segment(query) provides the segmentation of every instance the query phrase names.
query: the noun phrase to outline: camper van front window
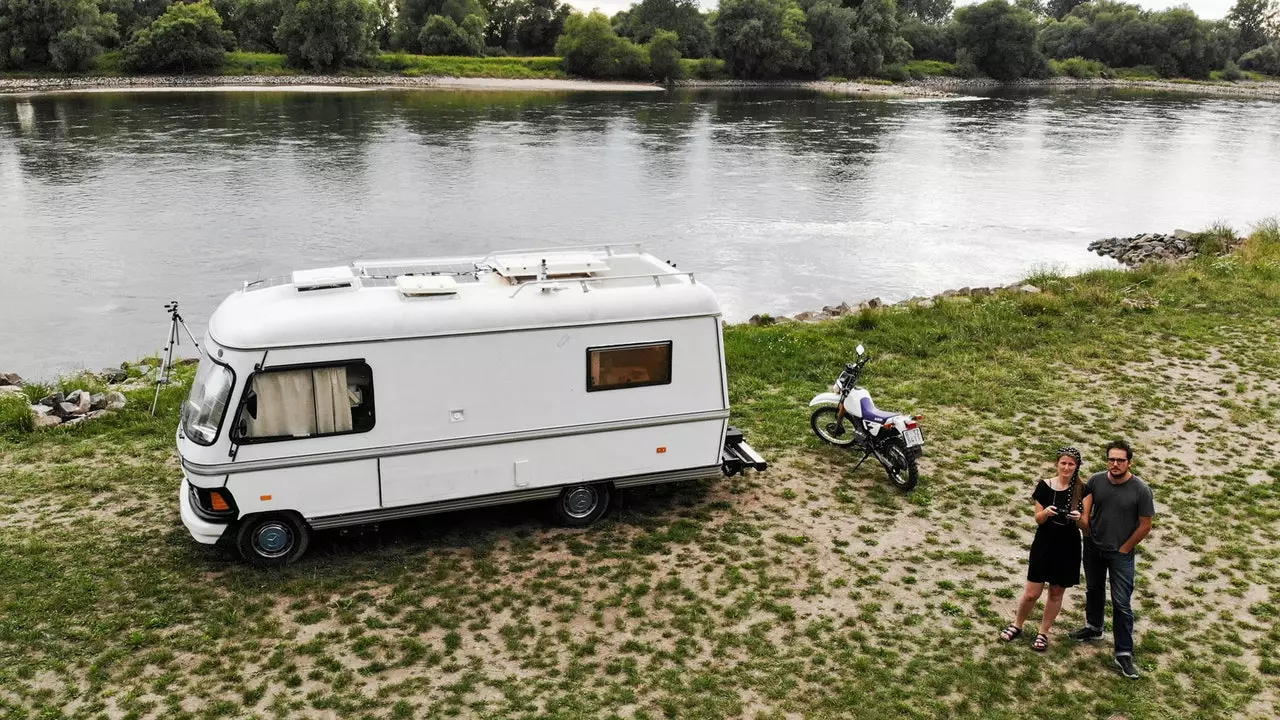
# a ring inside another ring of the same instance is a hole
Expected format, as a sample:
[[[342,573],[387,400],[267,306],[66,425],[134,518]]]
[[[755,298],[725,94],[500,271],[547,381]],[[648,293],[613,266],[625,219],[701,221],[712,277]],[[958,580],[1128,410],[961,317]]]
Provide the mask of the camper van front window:
[[[219,364],[206,357],[200,365],[189,396],[182,409],[181,424],[183,435],[188,439],[198,444],[207,446],[213,443],[217,436],[234,382],[234,374],[229,367]]]

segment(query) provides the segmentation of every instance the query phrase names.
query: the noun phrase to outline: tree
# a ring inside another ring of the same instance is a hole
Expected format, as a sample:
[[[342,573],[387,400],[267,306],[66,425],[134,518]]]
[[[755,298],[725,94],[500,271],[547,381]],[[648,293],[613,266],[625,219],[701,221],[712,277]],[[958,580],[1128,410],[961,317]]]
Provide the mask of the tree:
[[[855,75],[880,75],[884,70],[886,65],[904,62],[911,58],[912,48],[899,34],[896,9],[893,0],[854,0],[852,6],[855,11],[853,45],[853,57],[850,72]]]
[[[681,40],[677,33],[667,30],[657,30],[648,44],[648,52],[652,74],[662,80],[672,80],[681,78],[684,74],[680,53]]]
[[[912,49],[912,57],[920,59],[929,59],[950,62],[954,61],[956,53],[955,34],[955,23],[930,24],[909,16],[899,25],[899,33]]]
[[[793,73],[803,67],[811,48],[811,40],[805,27],[807,19],[803,10],[792,0],[721,0],[715,28],[715,40],[718,51],[731,75],[748,78],[768,78]]]
[[[558,38],[567,28],[567,21],[573,11],[570,5],[554,0],[520,0],[523,6],[515,29],[516,41],[521,52],[536,55],[549,55],[554,53]]]
[[[1048,0],[1045,4],[1045,13],[1050,17],[1057,20],[1061,20],[1067,16],[1077,7],[1088,0]]]
[[[1050,20],[1040,31],[1038,38],[1040,50],[1047,57],[1061,60],[1076,57],[1096,59],[1094,33],[1092,27],[1083,19],[1073,16],[1069,16],[1061,20]]]
[[[1274,0],[1237,0],[1227,15],[1227,19],[1239,30],[1242,46],[1248,50],[1264,45],[1277,31],[1277,24],[1280,20],[1280,8]]]
[[[853,75],[854,53],[853,47],[856,13],[850,9],[834,5],[826,0],[822,0],[808,9],[806,29],[811,38],[811,50],[808,57],[808,70],[819,78],[831,75]]]
[[[140,71],[156,71],[175,70],[181,72],[192,70],[207,70],[221,66],[225,59],[226,47],[232,44],[234,39],[231,33],[223,29],[221,17],[207,0],[190,4],[176,3],[152,23],[135,34],[132,41],[124,47],[123,56],[126,67]]]
[[[1166,75],[1174,74],[1190,78],[1207,78],[1212,70],[1220,68],[1221,64],[1215,64],[1210,54],[1210,44],[1206,25],[1189,8],[1175,8],[1154,14],[1152,18],[1162,37],[1163,58],[1158,56],[1156,66]],[[1172,68],[1174,73],[1169,73],[1166,68]]]
[[[988,0],[980,4],[963,7],[956,11],[957,33],[957,47],[968,52],[978,70],[995,79],[1006,81],[1044,75],[1046,62],[1036,46],[1036,21],[1031,13],[1021,8],[1010,5],[1006,0]]]
[[[939,24],[945,21],[952,14],[953,8],[953,0],[900,0],[897,5],[900,18],[904,21],[908,18],[913,18],[928,24]]]
[[[556,52],[563,60],[565,69],[572,74],[595,78],[643,78],[649,75],[649,60],[643,48],[626,38],[619,37],[614,31],[607,17],[598,11],[594,11],[588,15],[574,13],[567,20],[564,31],[556,43]]]
[[[484,22],[481,16],[472,14],[465,17],[461,26],[448,16],[432,15],[422,29],[419,41],[424,53],[431,55],[479,56],[484,54]]]
[[[1243,69],[1266,74],[1280,76],[1280,42],[1260,47],[1246,53],[1239,59],[1239,66]]]
[[[274,38],[274,33],[282,18],[287,4],[285,0],[222,0],[221,4],[215,1],[215,7],[223,18],[223,26],[235,36],[239,49],[255,52],[277,52],[278,48]]]
[[[638,43],[648,43],[659,30],[668,30],[677,33],[680,39],[680,50],[682,55],[690,57],[702,57],[710,54],[712,47],[711,32],[696,0],[642,0],[630,9],[614,16],[613,26],[620,36],[627,37]]]
[[[80,71],[88,69],[101,52],[104,45],[117,39],[116,18],[112,13],[102,14],[94,0],[0,0],[0,69],[28,69],[50,67],[64,71]]]
[[[481,29],[488,23],[487,12],[479,0],[397,0],[395,17],[392,23],[391,36],[393,46],[398,49],[431,53],[422,46],[423,32],[430,19],[437,16],[451,20],[455,27],[455,31],[465,23],[467,18],[473,15],[478,17]],[[445,30],[438,20],[431,34],[439,42]],[[483,48],[483,36],[480,47]]]
[[[367,0],[300,0],[287,7],[275,34],[276,45],[287,55],[289,64],[319,70],[333,69],[347,65],[368,64],[376,53],[377,45],[373,37],[379,20],[378,8]]]

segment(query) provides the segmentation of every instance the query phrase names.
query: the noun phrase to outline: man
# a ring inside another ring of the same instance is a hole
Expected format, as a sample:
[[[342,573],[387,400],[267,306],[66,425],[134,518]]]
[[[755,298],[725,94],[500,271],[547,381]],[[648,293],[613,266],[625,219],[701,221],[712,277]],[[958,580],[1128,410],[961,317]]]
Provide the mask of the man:
[[[1104,619],[1106,583],[1109,575],[1112,603],[1115,664],[1126,678],[1138,678],[1139,674],[1133,660],[1133,635],[1134,619],[1131,607],[1131,597],[1135,581],[1135,549],[1150,531],[1154,514],[1153,493],[1144,481],[1130,472],[1132,449],[1124,440],[1115,440],[1107,446],[1107,471],[1094,474],[1088,479],[1083,492],[1083,562],[1087,587],[1086,596],[1086,626],[1072,633],[1072,637],[1081,641],[1092,641],[1101,638]]]

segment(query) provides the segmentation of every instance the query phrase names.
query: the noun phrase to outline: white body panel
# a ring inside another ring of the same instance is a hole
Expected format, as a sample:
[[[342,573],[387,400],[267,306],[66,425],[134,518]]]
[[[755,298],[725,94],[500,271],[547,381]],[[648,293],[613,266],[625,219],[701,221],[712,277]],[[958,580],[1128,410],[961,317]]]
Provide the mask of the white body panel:
[[[458,282],[458,293],[440,297],[405,297],[392,284],[372,286],[356,271],[354,286],[303,291],[287,283],[233,294],[214,314],[204,346],[210,358],[234,371],[234,386],[216,440],[204,447],[179,433],[178,444],[188,482],[199,487],[225,487],[235,500],[239,517],[261,512],[293,511],[325,527],[384,511],[482,496],[514,495],[575,483],[628,478],[632,484],[682,477],[720,467],[728,407],[718,303],[710,291],[647,255],[607,258],[626,273],[613,288],[566,280],[562,289],[543,292],[541,283],[511,284],[488,273],[478,282]],[[277,441],[233,443],[230,436],[239,405],[257,368],[362,361],[372,370],[375,422],[369,431]],[[587,392],[588,348],[671,342],[670,383]],[[214,542],[208,523],[189,511],[182,516],[198,541]],[[631,280],[634,270],[646,268],[662,279]]]

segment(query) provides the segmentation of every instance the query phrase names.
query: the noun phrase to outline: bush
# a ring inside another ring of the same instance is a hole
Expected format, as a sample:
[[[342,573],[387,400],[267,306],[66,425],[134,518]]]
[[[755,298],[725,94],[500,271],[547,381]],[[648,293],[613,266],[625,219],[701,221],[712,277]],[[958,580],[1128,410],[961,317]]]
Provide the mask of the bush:
[[[287,7],[275,34],[276,45],[286,54],[291,65],[319,70],[334,69],[350,65],[367,65],[373,63],[378,47],[374,37],[380,18],[377,6],[368,0],[298,0],[297,4]]]
[[[715,26],[715,40],[718,53],[725,60],[728,72],[735,77],[762,79],[794,74],[806,64],[812,47],[812,40],[806,28],[807,15],[794,0],[721,0]]]
[[[982,75],[975,61],[973,52],[966,48],[957,49],[954,76],[961,78],[976,78]]]
[[[1246,53],[1239,58],[1239,67],[1247,70],[1276,76],[1280,76],[1280,42],[1256,48]]]
[[[1238,81],[1244,78],[1244,74],[1236,63],[1228,60],[1221,72],[1222,79],[1232,82]]]
[[[114,44],[118,37],[115,27],[118,18],[112,13],[101,13],[95,0],[0,0],[0,70],[23,70],[50,67],[63,71],[81,71],[89,69],[107,44]]]
[[[225,61],[226,47],[232,44],[234,39],[231,33],[223,29],[221,18],[207,0],[190,4],[178,3],[170,6],[165,12],[148,26],[137,32],[123,51],[124,65],[131,70],[155,72],[173,70],[180,72],[206,70],[222,66]]]
[[[911,75],[903,64],[893,64],[885,67],[883,74],[884,77],[895,82],[905,82],[911,79]]]
[[[28,400],[25,394],[7,394],[0,394],[0,434],[13,433],[31,433],[35,428],[35,418],[30,409]]]
[[[1009,81],[1025,77],[1041,77],[1049,70],[1043,56],[1037,48],[1037,21],[1029,11],[1002,0],[988,0],[980,4],[963,7],[956,11],[957,64],[960,65],[960,50],[968,51],[972,63],[985,74],[998,80]]]
[[[720,59],[711,57],[706,57],[695,60],[682,60],[682,65],[685,65],[687,73],[700,80],[714,80],[725,79],[727,75],[724,61]]]
[[[593,11],[590,15],[572,14],[566,22],[564,32],[556,43],[556,54],[563,58],[565,70],[572,74],[590,78],[624,78],[643,79],[649,77],[649,60],[646,49],[627,39],[617,36],[606,17],[598,11]]]
[[[1106,65],[1100,62],[1079,57],[1075,57],[1064,60],[1049,60],[1050,73],[1056,76],[1066,76],[1081,79],[1110,78],[1115,75]]]
[[[684,69],[681,63],[680,40],[677,33],[664,30],[657,30],[648,45],[648,52],[651,71],[654,77],[664,80],[678,79],[684,76]]]

